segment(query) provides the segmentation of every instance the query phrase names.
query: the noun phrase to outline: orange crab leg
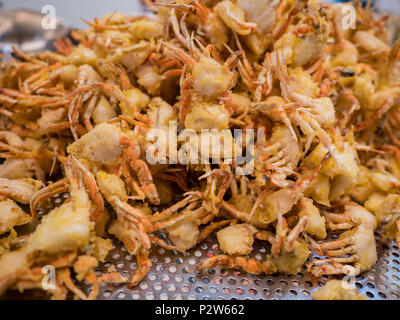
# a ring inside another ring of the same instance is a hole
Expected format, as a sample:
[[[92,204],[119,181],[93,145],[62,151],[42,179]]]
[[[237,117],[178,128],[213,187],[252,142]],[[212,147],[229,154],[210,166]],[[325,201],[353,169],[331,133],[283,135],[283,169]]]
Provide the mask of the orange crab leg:
[[[293,250],[295,241],[297,239],[301,232],[303,232],[306,226],[308,221],[308,217],[306,216],[300,219],[300,220],[294,228],[292,229],[287,238],[285,246],[285,250],[288,252],[290,252]]]
[[[129,285],[128,283],[128,288],[132,288],[138,285],[151,268],[152,264],[151,260],[149,259],[149,255],[147,251],[143,252],[140,252],[137,256],[138,269],[137,270],[135,274],[131,279]]]
[[[63,192],[67,192],[69,189],[69,184],[67,178],[64,178],[60,180],[44,188],[43,188],[34,194],[30,202],[30,206],[31,214],[33,219],[36,219],[37,211],[37,207],[38,203],[46,199],[48,199],[55,195]]]
[[[156,244],[163,248],[168,250],[180,252],[185,252],[183,251],[177,247],[169,244],[165,241],[155,236],[153,236],[149,235],[150,241],[154,244]]]
[[[204,271],[218,266],[223,267],[234,269],[241,269],[249,273],[254,274],[271,274],[275,272],[275,270],[271,264],[267,261],[261,262],[254,259],[247,259],[243,257],[233,257],[226,255],[218,255],[213,257],[208,258],[200,262],[196,267],[197,272]]]
[[[216,222],[214,222],[204,228],[200,234],[198,238],[197,243],[200,243],[204,241],[211,233],[217,229],[225,226],[229,224],[233,224],[237,223],[237,220],[235,219],[231,219],[233,220],[224,220]]]

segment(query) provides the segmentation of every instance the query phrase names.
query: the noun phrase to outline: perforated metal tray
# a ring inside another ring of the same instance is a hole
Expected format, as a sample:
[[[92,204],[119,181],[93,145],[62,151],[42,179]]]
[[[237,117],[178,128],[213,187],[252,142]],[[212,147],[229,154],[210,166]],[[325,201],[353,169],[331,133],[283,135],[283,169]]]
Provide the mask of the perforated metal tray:
[[[304,300],[312,299],[311,293],[332,278],[327,276],[311,279],[306,273],[305,267],[296,275],[277,274],[273,275],[252,275],[242,271],[235,271],[217,268],[201,273],[195,272],[195,266],[202,260],[208,257],[222,253],[218,245],[215,234],[185,254],[167,250],[157,246],[152,247],[150,255],[152,266],[148,274],[136,288],[129,289],[124,285],[103,284],[99,291],[98,299],[103,300],[115,299],[122,300],[187,300],[248,299],[283,300],[287,299]],[[393,243],[384,243],[378,233],[376,233],[378,261],[374,267],[356,277],[354,284],[357,290],[371,299],[380,300],[395,300],[400,299],[400,255],[397,246]],[[114,240],[113,247],[104,263],[95,271],[99,273],[108,272],[108,267],[115,266],[116,271],[128,276],[132,276],[137,268],[136,258],[129,255],[125,247],[119,241]],[[46,297],[36,292],[28,291],[22,295],[10,290],[2,299],[38,299]],[[255,240],[254,249],[250,256],[258,260],[264,259],[269,251],[264,242]],[[39,214],[47,212],[60,205],[68,198],[68,193],[53,198],[48,207],[39,210]],[[84,292],[89,293],[91,286],[87,283],[78,284]],[[166,234],[160,232],[160,237],[167,241]],[[309,261],[314,257],[310,255]]]
[[[299,300],[312,298],[311,293],[326,282],[330,277],[324,277],[316,279],[309,279],[306,274],[305,268],[298,274],[291,276],[282,274],[258,276],[246,273],[217,268],[204,273],[196,273],[194,269],[197,263],[207,257],[221,253],[215,237],[211,237],[184,255],[180,253],[171,252],[159,247],[153,247],[151,254],[153,265],[150,271],[138,287],[131,290],[124,286],[102,285],[98,299],[144,299],[148,300],[159,299],[163,300],[172,299],[178,300],[185,299],[199,300],[218,299],[294,299]],[[378,246],[378,262],[372,269],[355,278],[355,285],[358,291],[371,299],[383,300],[387,299],[391,300],[400,298],[400,259],[397,246],[380,242],[377,236]],[[126,273],[133,274],[137,267],[135,259],[131,257],[123,246],[116,242],[105,264],[98,269],[98,271],[106,271],[107,267],[114,264],[117,270]],[[259,260],[264,259],[267,251],[260,242],[256,242],[252,256]]]

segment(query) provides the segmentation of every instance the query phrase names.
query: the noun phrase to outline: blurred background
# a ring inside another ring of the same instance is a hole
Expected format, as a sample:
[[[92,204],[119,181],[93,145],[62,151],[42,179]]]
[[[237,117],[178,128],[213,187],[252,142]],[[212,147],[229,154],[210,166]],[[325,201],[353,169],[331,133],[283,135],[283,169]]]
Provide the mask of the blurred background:
[[[83,28],[87,28],[87,25],[83,22],[81,18],[91,21],[96,17],[101,17],[106,14],[117,10],[127,15],[136,15],[144,13],[145,7],[140,0],[34,0],[0,0],[0,53],[9,53],[13,45],[17,46],[23,51],[30,52],[39,51],[45,49],[53,49],[52,44],[56,38],[67,36],[70,29]],[[51,26],[51,21],[56,22]],[[53,19],[49,21],[46,17]]]
[[[34,10],[40,12],[45,5],[52,5],[56,10],[57,16],[63,18],[68,22],[71,27],[76,28],[85,28],[87,25],[80,18],[91,20],[95,17],[100,17],[107,13],[117,10],[125,14],[137,14],[144,11],[144,6],[140,0],[0,0],[3,8],[21,8]]]
[[[105,14],[116,10],[127,15],[136,15],[145,13],[145,7],[140,0],[0,0],[0,53],[5,52],[10,52],[11,47],[15,45],[19,46],[22,51],[38,51],[45,48],[50,49],[55,38],[67,36],[69,30],[76,28],[87,28],[87,25],[80,19],[82,18],[91,21],[96,17],[101,17]],[[400,29],[400,0],[372,0],[376,7],[391,14],[390,24],[392,25],[393,34],[396,38]],[[43,18],[49,13],[48,9],[54,11],[53,15],[57,18],[56,26],[48,29],[43,28]],[[348,2],[340,0],[321,0],[327,2]],[[368,0],[361,0],[365,3]]]
[[[95,17],[100,17],[107,13],[115,10],[127,14],[137,14],[144,11],[144,6],[140,0],[0,0],[0,7],[7,8],[22,8],[35,10],[40,12],[44,5],[53,5],[55,8],[58,16],[65,19],[69,23],[71,27],[78,28],[85,28],[86,26],[84,22],[82,22],[81,17],[83,17],[90,20]],[[395,12],[400,13],[400,0],[373,0],[382,10],[394,13]],[[347,1],[335,0],[325,0],[325,2],[345,2]]]

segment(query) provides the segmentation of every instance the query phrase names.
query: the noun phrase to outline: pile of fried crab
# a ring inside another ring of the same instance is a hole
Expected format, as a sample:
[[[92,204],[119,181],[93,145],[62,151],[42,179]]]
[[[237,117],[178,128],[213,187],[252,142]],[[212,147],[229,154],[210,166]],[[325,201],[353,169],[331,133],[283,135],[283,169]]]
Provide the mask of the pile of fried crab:
[[[325,4],[315,0],[160,0],[147,2],[152,15],[131,17],[115,12],[89,23],[88,30],[74,30],[69,38],[56,40],[56,52],[24,53],[14,47],[12,56],[1,60],[0,83],[0,295],[10,290],[42,289],[42,266],[52,265],[56,270],[55,287],[46,291],[52,299],[96,299],[102,283],[125,284],[130,288],[139,284],[152,265],[149,254],[153,245],[182,253],[194,247],[216,232],[221,254],[204,259],[196,267],[198,273],[216,267],[236,269],[253,274],[297,274],[305,264],[309,278],[327,275],[357,275],[371,268],[377,262],[376,235],[400,245],[400,98],[400,41],[391,40],[384,14],[378,17],[370,6],[355,2],[356,28],[345,28],[342,4]],[[170,122],[177,121],[176,133],[188,128],[201,135],[227,136],[234,144],[233,131],[256,130],[250,160],[254,169],[248,174],[237,174],[244,165],[236,162],[236,155],[243,155],[250,141],[242,138],[230,160],[211,152],[212,161],[204,164],[148,163],[146,153],[155,144],[147,139],[147,133],[154,127],[170,134]],[[105,273],[98,273],[99,265],[104,262],[115,240],[120,240],[139,265],[133,275],[125,276],[111,268]],[[266,257],[260,260],[249,257],[255,240],[266,247]],[[65,195],[63,203],[51,210],[44,210],[55,195]],[[92,286],[86,295],[78,284],[84,280]],[[218,129],[208,133],[202,129]]]

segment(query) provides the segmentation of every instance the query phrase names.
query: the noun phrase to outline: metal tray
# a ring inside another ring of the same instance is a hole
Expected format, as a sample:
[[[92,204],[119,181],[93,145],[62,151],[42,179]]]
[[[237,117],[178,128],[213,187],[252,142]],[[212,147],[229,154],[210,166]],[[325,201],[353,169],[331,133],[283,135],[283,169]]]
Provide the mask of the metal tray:
[[[153,265],[150,271],[137,288],[128,289],[124,286],[105,285],[101,287],[98,299],[117,299],[172,300],[247,299],[283,300],[287,299],[306,300],[312,299],[311,293],[333,277],[326,276],[315,279],[308,278],[304,266],[302,271],[295,275],[252,275],[242,271],[233,271],[220,268],[216,268],[204,273],[196,273],[194,269],[197,263],[207,257],[221,253],[214,235],[184,255],[180,253],[172,252],[156,246],[151,250],[151,259]],[[400,299],[400,259],[397,246],[391,243],[387,244],[380,242],[377,234],[378,263],[372,268],[357,277],[354,284],[357,290],[371,299],[380,300],[389,300]],[[133,274],[137,267],[135,259],[131,257],[120,243],[115,242],[115,247],[110,253],[107,260],[97,271],[104,271],[113,264],[119,272]],[[264,259],[267,251],[262,242],[256,242],[251,256],[259,260]]]
[[[303,300],[312,300],[312,292],[334,277],[324,276],[312,279],[308,277],[305,267],[296,275],[277,274],[273,275],[252,275],[245,272],[217,268],[201,273],[195,272],[195,266],[202,260],[208,257],[222,253],[218,245],[215,234],[184,254],[167,250],[157,246],[152,247],[150,255],[152,266],[148,274],[136,288],[130,289],[125,285],[102,284],[99,291],[98,300],[105,300],[205,300],[226,299]],[[397,247],[393,242],[387,243],[383,242],[381,237],[376,233],[378,261],[374,267],[358,276],[354,280],[355,288],[370,299],[379,300],[395,300],[400,299],[400,255]],[[96,272],[100,273],[107,272],[108,267],[115,266],[115,270],[132,277],[137,268],[136,258],[129,255],[125,247],[119,241],[114,240],[112,249],[109,253],[105,262],[100,264]],[[43,299],[47,296],[38,291],[27,291],[23,294],[10,290],[1,299]],[[258,260],[264,259],[269,249],[264,242],[256,240],[254,244],[254,249],[250,256]],[[40,215],[51,210],[62,203],[68,198],[68,193],[54,197],[48,207],[39,210]],[[84,282],[77,285],[86,293],[90,293],[90,285]],[[160,237],[167,241],[166,233],[159,233]],[[309,261],[314,257],[310,254]]]

